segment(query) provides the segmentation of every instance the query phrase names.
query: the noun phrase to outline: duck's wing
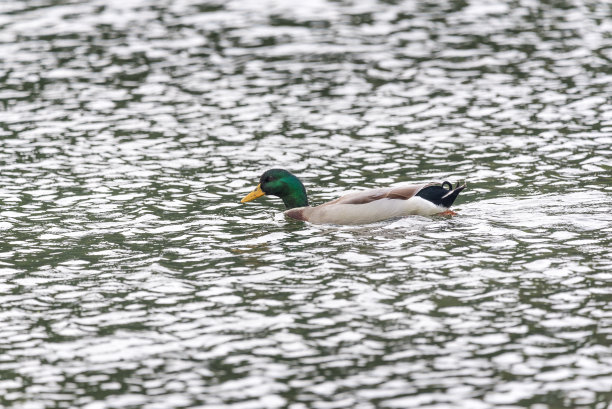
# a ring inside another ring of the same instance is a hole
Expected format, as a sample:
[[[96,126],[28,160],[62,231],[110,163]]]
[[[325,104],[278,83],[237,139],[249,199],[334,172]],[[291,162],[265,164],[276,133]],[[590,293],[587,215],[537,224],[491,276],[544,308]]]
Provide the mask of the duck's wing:
[[[407,200],[415,196],[420,190],[432,184],[425,184],[421,185],[407,185],[396,187],[373,189],[366,190],[358,192],[349,193],[338,198],[315,207],[303,207],[286,210],[284,214],[289,217],[298,220],[309,221],[311,217],[326,211],[328,209],[334,208],[334,205],[363,205],[375,202],[384,199],[394,199]]]
[[[337,204],[365,204],[384,199],[395,199],[406,200],[413,197],[422,189],[432,184],[421,184],[419,185],[406,185],[388,188],[372,189],[359,192],[350,193],[332,201],[326,203],[321,206]]]

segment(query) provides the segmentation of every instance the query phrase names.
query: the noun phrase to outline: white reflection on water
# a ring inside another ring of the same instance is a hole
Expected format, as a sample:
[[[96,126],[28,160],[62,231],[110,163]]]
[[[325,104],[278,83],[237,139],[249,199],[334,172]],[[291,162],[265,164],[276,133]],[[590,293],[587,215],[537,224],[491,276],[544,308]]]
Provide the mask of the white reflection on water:
[[[610,166],[612,139],[609,66],[608,8],[599,1],[560,8],[540,3],[495,4],[484,2],[311,2],[298,5],[287,1],[203,3],[183,0],[154,5],[140,1],[63,3],[19,1],[2,6],[0,44],[4,65],[0,72],[0,302],[0,406],[37,408],[304,407],[470,407],[607,407],[612,389],[610,342]],[[313,203],[328,201],[347,191],[404,182],[468,181],[452,219],[412,217],[356,227],[314,226],[285,219],[280,201],[267,198],[247,206],[238,203],[266,168],[287,167],[304,179]]]

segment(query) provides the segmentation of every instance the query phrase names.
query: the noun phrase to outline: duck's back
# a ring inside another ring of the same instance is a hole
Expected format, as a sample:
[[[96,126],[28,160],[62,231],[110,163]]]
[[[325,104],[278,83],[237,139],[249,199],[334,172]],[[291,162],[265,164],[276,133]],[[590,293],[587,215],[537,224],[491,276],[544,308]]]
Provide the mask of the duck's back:
[[[384,199],[391,199],[406,200],[413,197],[422,189],[432,184],[423,184],[421,185],[406,185],[394,187],[371,189],[347,194],[340,197],[339,198],[321,205],[322,206],[337,204],[365,204]]]

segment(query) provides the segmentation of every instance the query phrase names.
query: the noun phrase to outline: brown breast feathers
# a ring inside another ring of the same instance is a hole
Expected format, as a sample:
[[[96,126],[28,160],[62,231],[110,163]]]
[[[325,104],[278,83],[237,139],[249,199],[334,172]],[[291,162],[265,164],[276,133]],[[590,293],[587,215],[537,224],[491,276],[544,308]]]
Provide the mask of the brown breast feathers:
[[[299,220],[305,221],[306,219],[304,212],[305,208],[293,208],[295,209],[290,209],[285,211],[284,214],[289,217],[294,219]]]

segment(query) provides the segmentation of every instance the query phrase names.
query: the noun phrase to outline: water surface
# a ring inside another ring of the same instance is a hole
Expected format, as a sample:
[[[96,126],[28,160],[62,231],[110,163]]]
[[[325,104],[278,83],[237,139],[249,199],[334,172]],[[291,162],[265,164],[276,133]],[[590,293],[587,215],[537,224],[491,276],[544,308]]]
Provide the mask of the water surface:
[[[0,6],[0,404],[9,408],[476,408],[608,408],[612,397],[612,260],[610,256],[612,140],[612,10],[607,2],[513,2],[279,1],[38,1],[8,2]],[[283,218],[281,201],[269,197],[242,206],[238,201],[256,185],[260,173],[271,167],[285,167],[302,178],[315,205],[348,191],[407,182],[467,181],[468,187],[457,200],[455,218],[410,217],[357,227],[315,226]]]

